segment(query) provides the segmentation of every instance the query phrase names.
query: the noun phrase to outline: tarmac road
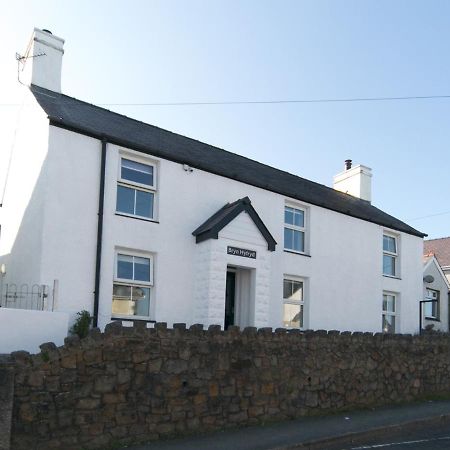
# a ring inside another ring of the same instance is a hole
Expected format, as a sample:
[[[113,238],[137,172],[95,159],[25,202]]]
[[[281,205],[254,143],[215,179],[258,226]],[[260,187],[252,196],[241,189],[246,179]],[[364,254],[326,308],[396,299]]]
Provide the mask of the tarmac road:
[[[368,449],[391,450],[407,450],[450,449],[450,400],[413,403],[405,405],[377,408],[373,410],[355,411],[330,416],[314,417],[307,417],[295,420],[258,426],[247,427],[169,440],[157,441],[142,445],[127,447],[126,450],[295,450],[363,450]]]
[[[324,447],[324,450],[419,450],[450,450],[450,423],[444,421],[435,425],[426,424],[422,425],[418,424],[416,430],[399,430],[380,437],[373,436],[369,439],[365,438],[357,439],[348,444],[341,444]]]

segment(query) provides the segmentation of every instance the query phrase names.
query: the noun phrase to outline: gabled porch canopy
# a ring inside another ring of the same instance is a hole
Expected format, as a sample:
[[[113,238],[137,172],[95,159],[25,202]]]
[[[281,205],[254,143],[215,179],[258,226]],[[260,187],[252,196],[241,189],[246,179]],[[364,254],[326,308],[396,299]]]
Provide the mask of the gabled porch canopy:
[[[248,196],[231,203],[225,205],[209,218],[192,233],[196,238],[196,243],[199,243],[209,239],[218,239],[219,232],[242,212],[246,211],[266,241],[268,246],[268,251],[275,251],[276,245],[277,243],[253,207]]]

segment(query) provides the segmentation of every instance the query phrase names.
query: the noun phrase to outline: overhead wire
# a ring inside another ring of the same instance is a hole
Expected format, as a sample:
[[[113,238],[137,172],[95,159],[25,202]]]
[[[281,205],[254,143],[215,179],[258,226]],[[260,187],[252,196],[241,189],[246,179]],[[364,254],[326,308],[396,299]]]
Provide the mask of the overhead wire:
[[[410,221],[414,221],[428,218],[445,215],[450,214],[450,211],[445,211],[443,212],[442,212],[431,214],[426,215],[413,218],[407,220]]]
[[[25,103],[26,96],[26,92],[24,92],[21,104],[16,106],[20,106],[17,112],[14,131],[13,133],[8,160],[6,167],[5,175],[2,192],[0,200],[0,207],[4,206],[3,205],[7,188],[9,175],[10,171],[17,138],[17,134],[21,118],[22,113]]]
[[[320,103],[341,103],[364,102],[402,101],[425,100],[450,99],[450,95],[424,95],[422,96],[399,96],[391,97],[387,96],[381,97],[366,97],[344,98],[301,99],[269,100],[256,100],[216,101],[202,101],[180,102],[158,102],[136,103],[114,102],[116,103],[95,103],[100,106],[198,106],[231,105],[251,105],[274,104],[297,104]],[[17,104],[0,103],[0,106],[20,106]]]
[[[272,104],[280,104],[335,103],[364,102],[396,101],[421,100],[450,99],[450,95],[427,95],[425,96],[407,96],[385,97],[367,97],[345,98],[306,99],[288,100],[280,100],[230,101],[184,102],[165,102],[143,103],[96,103],[100,106],[197,106],[220,105],[249,105]],[[450,214],[450,210],[438,213],[407,219],[411,221],[419,220],[443,215]],[[12,154],[17,130],[15,130],[12,148],[10,154],[10,158],[8,164],[7,175],[9,171],[9,167],[11,163]],[[0,204],[1,205],[3,201],[5,193],[7,181],[7,176],[5,183]],[[19,106],[23,107],[23,104],[4,104],[0,103],[0,106]],[[18,115],[20,116],[20,111]]]
[[[234,101],[222,101],[200,102],[169,102],[147,103],[107,103],[101,104],[107,106],[187,106],[220,105],[241,105],[264,104],[284,104],[307,103],[334,103],[357,102],[386,101],[414,100],[437,99],[449,99],[450,95],[431,95],[427,96],[415,96],[393,97],[383,97],[339,98],[311,99],[276,100]]]

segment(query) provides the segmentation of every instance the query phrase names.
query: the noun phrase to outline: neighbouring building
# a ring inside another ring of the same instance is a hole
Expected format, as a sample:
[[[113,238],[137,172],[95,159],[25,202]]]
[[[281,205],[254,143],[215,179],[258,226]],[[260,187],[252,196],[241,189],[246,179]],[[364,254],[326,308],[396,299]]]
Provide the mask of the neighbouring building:
[[[0,262],[4,264],[3,285],[33,284],[55,286],[59,295],[44,304],[74,317],[79,310],[89,310],[101,328],[112,320],[135,320],[231,325],[398,332],[418,332],[418,299],[422,297],[423,281],[422,251],[424,234],[371,205],[371,169],[346,162],[345,170],[336,176],[331,188],[198,141],[120,115],[61,93],[61,72],[64,41],[44,30],[35,29],[20,71],[21,81],[28,79],[27,96],[17,135],[3,208]],[[7,306],[14,307],[14,298],[10,297]]]
[[[448,281],[450,282],[450,237],[443,237],[445,238],[432,239],[424,241],[424,255],[427,256],[431,255],[436,257],[440,266]]]
[[[422,329],[430,327],[435,331],[449,332],[449,294],[450,284],[441,267],[436,257],[425,253],[423,259],[424,266],[423,289],[422,320]]]

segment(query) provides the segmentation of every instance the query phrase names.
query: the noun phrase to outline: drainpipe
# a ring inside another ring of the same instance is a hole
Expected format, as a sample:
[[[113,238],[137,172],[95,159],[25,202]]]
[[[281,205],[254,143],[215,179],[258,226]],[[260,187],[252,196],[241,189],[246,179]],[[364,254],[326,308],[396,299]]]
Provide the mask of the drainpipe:
[[[106,138],[102,137],[101,158],[100,179],[99,192],[98,220],[97,231],[96,261],[95,272],[94,304],[93,317],[93,326],[98,327],[98,313],[99,305],[100,283],[101,262],[102,246],[103,221],[104,199],[106,157],[107,142]]]

